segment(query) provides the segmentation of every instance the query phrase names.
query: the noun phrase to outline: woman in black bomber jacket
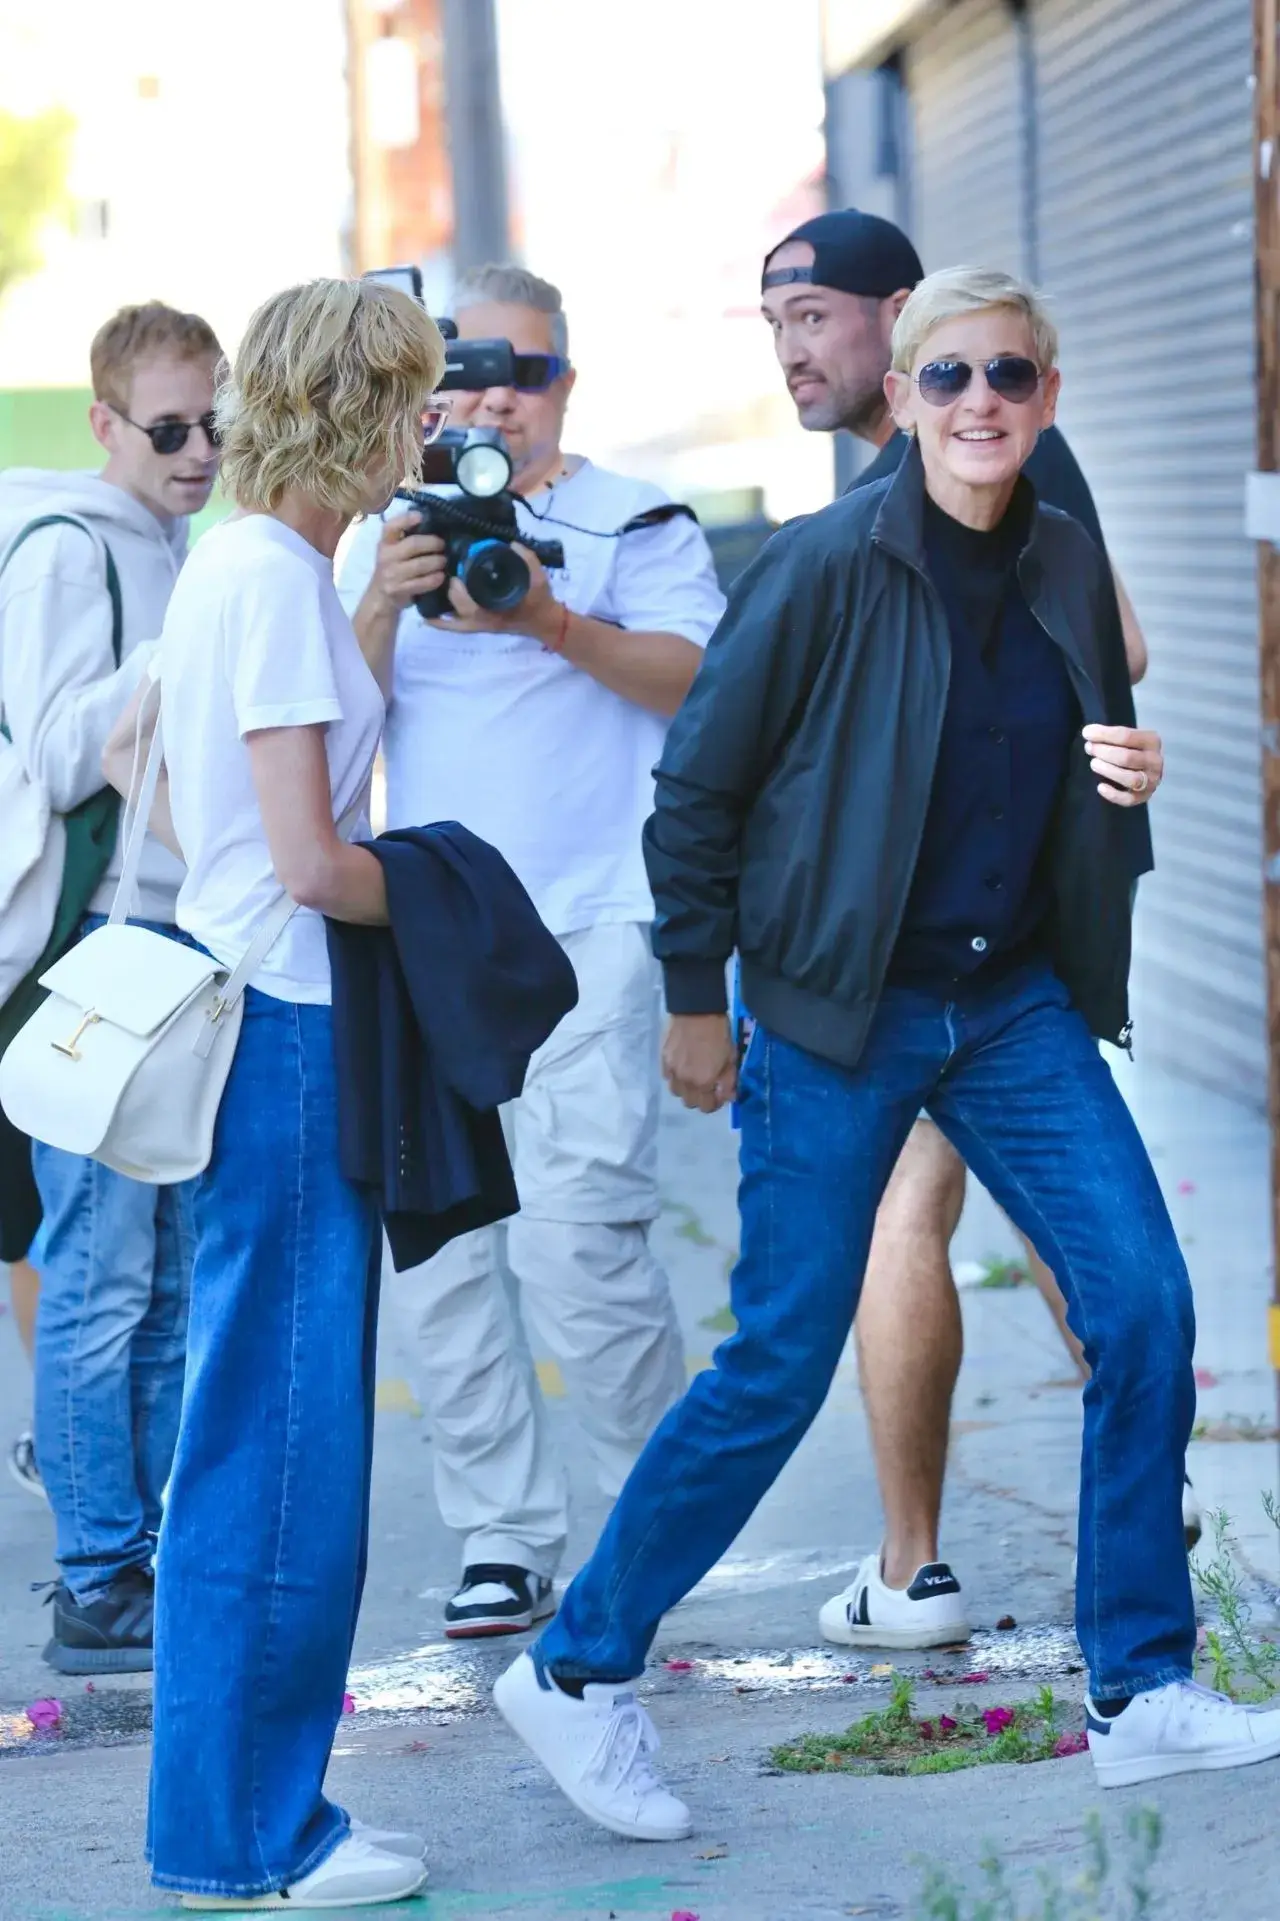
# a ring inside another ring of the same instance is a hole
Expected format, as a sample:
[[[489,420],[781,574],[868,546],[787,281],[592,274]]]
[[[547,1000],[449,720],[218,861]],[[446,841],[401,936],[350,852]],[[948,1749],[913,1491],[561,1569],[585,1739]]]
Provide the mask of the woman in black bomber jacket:
[[[1089,1742],[1103,1786],[1280,1755],[1280,1710],[1249,1711],[1191,1685],[1196,1626],[1181,1521],[1182,1462],[1194,1411],[1191,1289],[1157,1180],[1094,1037],[1127,1043],[1130,867],[1117,828],[1152,780],[1138,753],[1107,738],[1096,647],[1105,561],[1075,521],[1039,503],[1020,470],[1055,410],[1057,335],[1036,295],[1005,275],[959,268],[923,280],[898,318],[887,397],[918,444],[897,473],[780,532],[741,581],[664,752],[646,846],[671,1023],[664,1056],[668,1081],[687,1104],[711,1112],[738,1093],[742,1118],[741,1255],[731,1283],[737,1330],[654,1434],[555,1621],[497,1685],[498,1706],[582,1812],[617,1832],[669,1840],[689,1832],[690,1812],[652,1774],[653,1731],[630,1690],[661,1619],[727,1550],[819,1411],[851,1327],[878,1202],[908,1132],[923,1107],[1059,1277],[1093,1374],[1085,1393],[1076,1625],[1090,1671]],[[725,965],[736,947],[755,1028],[739,1077],[725,1010]]]

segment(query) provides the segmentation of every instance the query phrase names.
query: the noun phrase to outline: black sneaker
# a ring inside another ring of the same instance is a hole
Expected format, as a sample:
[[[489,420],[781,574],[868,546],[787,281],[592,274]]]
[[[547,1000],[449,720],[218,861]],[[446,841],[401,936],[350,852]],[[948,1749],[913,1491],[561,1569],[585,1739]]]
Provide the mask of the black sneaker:
[[[8,1465],[10,1475],[24,1490],[47,1503],[48,1496],[38,1468],[32,1434],[28,1431],[20,1435],[9,1450]]]
[[[57,1672],[69,1675],[151,1671],[153,1663],[154,1575],[150,1569],[138,1567],[125,1569],[98,1598],[85,1604],[78,1602],[62,1581],[56,1582],[49,1597],[54,1607],[54,1633],[42,1656]]]
[[[475,1564],[465,1568],[461,1586],[444,1610],[445,1633],[448,1638],[468,1638],[523,1633],[556,1611],[552,1581],[515,1565]]]

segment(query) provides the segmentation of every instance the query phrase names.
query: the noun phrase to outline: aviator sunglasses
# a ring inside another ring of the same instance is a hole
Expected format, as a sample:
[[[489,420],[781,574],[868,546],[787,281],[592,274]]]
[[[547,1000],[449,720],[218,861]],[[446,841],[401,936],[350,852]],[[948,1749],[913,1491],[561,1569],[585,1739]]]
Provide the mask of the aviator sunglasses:
[[[172,456],[183,450],[191,433],[197,425],[203,429],[211,449],[218,449],[222,441],[212,412],[205,413],[195,423],[179,420],[163,420],[150,426],[135,421],[122,410],[107,402],[111,409],[120,418],[146,435],[156,453],[163,456]]]
[[[1037,362],[1024,356],[1002,355],[981,363],[985,379],[992,392],[1013,403],[1025,403],[1031,399],[1039,386],[1041,375]],[[970,385],[975,370],[970,363],[959,359],[941,359],[926,363],[914,377],[922,398],[934,406],[945,406],[957,400]]]

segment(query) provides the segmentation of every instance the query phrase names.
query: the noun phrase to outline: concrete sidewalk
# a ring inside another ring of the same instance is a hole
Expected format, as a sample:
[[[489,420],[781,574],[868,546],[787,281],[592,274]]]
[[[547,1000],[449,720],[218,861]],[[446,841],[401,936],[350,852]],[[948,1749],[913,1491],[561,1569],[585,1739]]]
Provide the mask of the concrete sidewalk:
[[[462,1651],[444,1643],[439,1616],[458,1564],[430,1493],[430,1450],[413,1396],[412,1365],[389,1312],[384,1326],[371,1569],[352,1682],[359,1712],[341,1729],[331,1787],[369,1819],[419,1825],[431,1836],[434,1894],[417,1912],[441,1916],[640,1916],[665,1921],[681,1910],[717,1921],[789,1921],[789,1916],[912,1915],[925,1860],[946,1862],[972,1882],[988,1842],[1027,1874],[1043,1863],[1074,1871],[1087,1812],[1101,1803],[1087,1759],[912,1780],[777,1776],[767,1771],[770,1744],[807,1730],[838,1729],[886,1697],[872,1658],[849,1658],[818,1643],[816,1609],[879,1538],[878,1506],[851,1356],[813,1433],[723,1563],[665,1624],[647,1689],[667,1745],[665,1764],[698,1813],[697,1841],[666,1849],[619,1843],[583,1824],[527,1761],[488,1706],[488,1685],[513,1648]],[[1065,1698],[1082,1688],[1069,1620],[1080,1403],[1047,1312],[1030,1288],[965,1291],[967,1355],[958,1401],[945,1539],[981,1631],[974,1650],[930,1663],[951,1677],[974,1665],[993,1676],[982,1698],[1006,1701],[1048,1677]],[[173,1910],[148,1889],[141,1861],[149,1685],[58,1682],[40,1660],[47,1619],[27,1585],[52,1574],[49,1515],[4,1478],[0,1485],[0,1921],[88,1921]],[[1193,1447],[1193,1473],[1203,1496],[1228,1508],[1259,1600],[1280,1576],[1280,1546],[1261,1518],[1261,1490],[1276,1487],[1276,1444],[1242,1437],[1274,1427],[1274,1377],[1265,1366],[1265,1304],[1269,1290],[1265,1128],[1257,1116],[1124,1063],[1121,1071],[1184,1237],[1198,1295],[1202,1416],[1210,1436]],[[1222,1777],[1200,1776],[1105,1799],[1111,1830],[1132,1802],[1161,1806],[1168,1822],[1155,1913],[1164,1921],[1275,1921],[1279,1872],[1274,1834],[1280,1763]],[[694,1365],[723,1332],[736,1227],[732,1140],[723,1118],[710,1121],[670,1108],[664,1131],[666,1209],[657,1236],[673,1277]],[[577,1498],[570,1562],[589,1551],[605,1506],[581,1475],[582,1453],[555,1369],[543,1365],[555,1429],[570,1461]],[[956,1246],[957,1263],[1015,1252],[1011,1233],[982,1195],[972,1195]],[[0,1322],[0,1406],[15,1426],[29,1389],[8,1319]],[[65,1702],[63,1733],[32,1736],[24,1705],[54,1692]],[[931,1664],[898,1656],[899,1669]]]

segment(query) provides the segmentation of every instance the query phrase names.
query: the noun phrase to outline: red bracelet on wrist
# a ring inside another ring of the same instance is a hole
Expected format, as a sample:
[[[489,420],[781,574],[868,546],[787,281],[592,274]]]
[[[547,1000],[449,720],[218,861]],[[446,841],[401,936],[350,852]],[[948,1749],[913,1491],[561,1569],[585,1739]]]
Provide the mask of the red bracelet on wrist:
[[[554,641],[544,641],[543,645],[546,650],[558,654],[562,654],[567,636],[570,617],[570,610],[567,605],[559,603],[559,624],[557,634]]]

